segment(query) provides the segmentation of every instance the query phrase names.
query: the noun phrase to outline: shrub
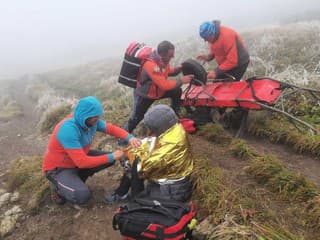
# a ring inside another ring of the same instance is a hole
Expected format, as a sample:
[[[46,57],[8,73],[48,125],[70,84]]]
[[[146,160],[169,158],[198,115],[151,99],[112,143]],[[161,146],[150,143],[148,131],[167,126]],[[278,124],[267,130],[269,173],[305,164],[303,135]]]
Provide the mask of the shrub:
[[[63,104],[52,110],[48,113],[46,115],[44,120],[41,125],[41,133],[43,134],[47,134],[51,133],[57,123],[65,117],[71,112],[71,105],[67,104]]]
[[[23,198],[23,202],[26,206],[27,210],[34,211],[38,209],[44,197],[49,191],[49,182],[45,178],[42,173],[41,167],[42,165],[42,157],[23,157],[13,161],[8,172],[8,189],[11,191],[17,191],[22,193],[21,195]]]

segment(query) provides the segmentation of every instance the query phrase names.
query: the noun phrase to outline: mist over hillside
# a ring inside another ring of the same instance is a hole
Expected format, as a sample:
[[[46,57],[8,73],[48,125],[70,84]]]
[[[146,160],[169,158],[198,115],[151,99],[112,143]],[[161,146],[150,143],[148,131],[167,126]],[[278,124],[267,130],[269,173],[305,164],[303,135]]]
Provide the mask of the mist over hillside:
[[[311,81],[316,81],[320,73],[320,21],[315,20],[281,25],[276,25],[256,28],[249,31],[243,32],[241,34],[248,49],[251,56],[251,61],[245,77],[260,76],[268,76],[284,81],[289,81],[301,83],[307,83]],[[93,62],[73,68],[62,69],[33,76],[33,78],[47,83],[53,88],[61,91],[65,93],[72,93],[81,96],[95,93],[102,85],[115,84],[121,65],[122,58],[113,58],[115,59]],[[172,61],[172,65],[179,64],[189,58],[194,58],[199,54],[208,52],[208,45],[196,35],[183,41],[175,43],[176,49],[175,57]],[[214,68],[214,63],[204,65],[207,69]]]
[[[243,38],[251,56],[251,61],[244,78],[256,76],[265,76],[279,80],[299,84],[311,84],[319,81],[320,71],[320,44],[319,40],[320,32],[320,21],[312,20],[280,25],[271,25],[253,29],[240,33]],[[29,86],[26,89],[28,94],[37,104],[36,111],[44,113],[42,119],[53,108],[61,104],[74,104],[78,98],[90,95],[97,96],[104,104],[108,109],[126,109],[125,111],[130,111],[132,98],[132,92],[129,88],[117,83],[118,77],[122,62],[122,57],[118,57],[89,63],[72,68],[65,68],[40,74],[26,76],[20,81]],[[197,36],[192,36],[182,41],[175,43],[176,49],[175,57],[172,61],[172,65],[179,64],[190,58],[194,58],[198,55],[209,51],[208,44],[206,43]],[[207,69],[213,69],[215,65],[214,61],[203,66]],[[124,55],[125,49],[122,50]]]

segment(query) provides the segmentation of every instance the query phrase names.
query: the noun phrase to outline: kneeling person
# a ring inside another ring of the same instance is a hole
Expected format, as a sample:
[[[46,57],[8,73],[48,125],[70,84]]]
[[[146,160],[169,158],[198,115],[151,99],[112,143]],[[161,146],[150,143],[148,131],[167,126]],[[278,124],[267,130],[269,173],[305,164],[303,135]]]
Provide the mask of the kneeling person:
[[[103,114],[103,109],[100,102],[95,98],[91,96],[80,99],[74,111],[74,114],[68,116],[57,124],[53,131],[48,144],[47,149],[44,155],[43,166],[43,170],[46,176],[51,183],[51,196],[53,201],[58,204],[63,204],[66,200],[76,204],[84,204],[90,199],[91,193],[85,183],[88,177],[101,170],[114,164],[115,160],[120,159],[124,154],[122,150],[117,150],[113,152],[108,152],[96,150],[89,150],[94,137],[98,131],[126,140],[132,147],[136,147],[140,145],[140,140],[135,137],[124,130],[110,123],[107,123],[100,119]]]

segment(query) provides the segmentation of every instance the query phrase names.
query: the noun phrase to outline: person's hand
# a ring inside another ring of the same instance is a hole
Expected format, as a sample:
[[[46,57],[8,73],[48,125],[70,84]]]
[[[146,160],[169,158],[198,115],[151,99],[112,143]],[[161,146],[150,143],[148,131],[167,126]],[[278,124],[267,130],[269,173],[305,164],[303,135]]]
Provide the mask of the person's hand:
[[[135,138],[131,138],[129,141],[130,146],[134,148],[136,148],[140,147],[141,143],[141,140],[139,138],[133,137]]]
[[[112,153],[112,154],[115,160],[118,160],[122,158],[124,154],[124,151],[120,150],[117,150]]]
[[[181,79],[181,80],[183,84],[190,83],[191,81],[194,77],[194,75],[190,74],[189,75],[183,76]]]
[[[209,70],[207,76],[208,79],[215,79],[216,77],[216,72],[213,70]]]
[[[205,62],[209,61],[208,55],[201,55],[197,56],[197,59],[201,61],[205,61]]]

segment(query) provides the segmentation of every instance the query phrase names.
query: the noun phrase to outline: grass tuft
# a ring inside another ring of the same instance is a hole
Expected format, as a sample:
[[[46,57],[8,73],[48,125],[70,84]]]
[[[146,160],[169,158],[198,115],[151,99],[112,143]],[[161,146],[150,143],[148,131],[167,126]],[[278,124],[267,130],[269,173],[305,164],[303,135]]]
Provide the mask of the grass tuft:
[[[57,123],[69,114],[71,113],[71,105],[67,104],[63,104],[55,108],[46,114],[45,118],[42,123],[41,126],[41,134],[50,134],[53,130]]]
[[[17,102],[13,100],[7,95],[4,95],[0,97],[0,121],[2,121],[6,122],[11,120],[15,118],[23,115],[22,107]]]
[[[28,211],[33,212],[37,211],[39,209],[40,205],[43,200],[44,196],[48,193],[49,189],[49,183],[43,175],[42,170],[42,157],[26,157],[24,158],[20,158],[13,161],[9,169],[8,176],[8,189],[11,191],[16,191],[20,192],[23,197],[23,202],[26,206],[25,207]]]
[[[196,157],[195,168],[192,174],[192,178],[194,183],[195,188],[193,194],[194,194],[194,198],[198,206],[201,206],[202,211],[207,215],[214,213],[214,218],[212,222],[219,223],[224,216],[229,210],[233,208],[234,203],[236,196],[232,190],[227,188],[223,183],[223,171],[219,168],[213,168],[209,164],[208,160],[200,157]]]
[[[258,154],[255,150],[247,145],[246,142],[240,139],[234,139],[231,144],[230,149],[233,155],[239,158],[244,159],[252,159],[259,155]]]
[[[209,141],[219,144],[225,145],[230,143],[232,139],[230,135],[226,132],[220,124],[208,123],[208,124],[201,126],[197,132],[200,136],[202,136]]]

